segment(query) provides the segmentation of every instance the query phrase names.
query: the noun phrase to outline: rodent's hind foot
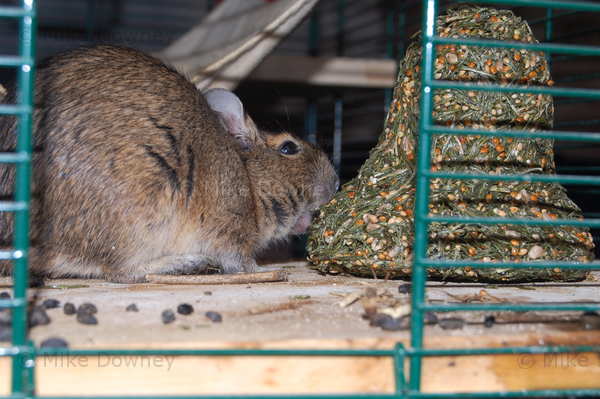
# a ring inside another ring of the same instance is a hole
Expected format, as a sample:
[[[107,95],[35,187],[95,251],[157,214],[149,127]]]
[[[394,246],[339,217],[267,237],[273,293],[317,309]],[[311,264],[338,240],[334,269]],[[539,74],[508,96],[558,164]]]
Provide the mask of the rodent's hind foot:
[[[112,283],[127,284],[143,283],[146,282],[145,275],[136,275],[116,274],[108,275],[105,277],[107,281]]]
[[[257,270],[258,266],[255,260],[252,259],[252,260],[245,263],[244,263],[243,267],[243,271],[246,273],[255,273]]]
[[[170,255],[150,260],[139,265],[127,266],[113,272],[106,273],[106,279],[111,282],[128,284],[133,283],[141,283],[146,282],[146,274],[183,274],[191,271],[198,272],[205,270],[208,264],[206,256],[195,254],[188,255]]]
[[[234,256],[230,256],[220,260],[222,272],[223,274],[244,273],[252,273],[256,272],[258,266],[256,262],[253,258],[248,257]]]

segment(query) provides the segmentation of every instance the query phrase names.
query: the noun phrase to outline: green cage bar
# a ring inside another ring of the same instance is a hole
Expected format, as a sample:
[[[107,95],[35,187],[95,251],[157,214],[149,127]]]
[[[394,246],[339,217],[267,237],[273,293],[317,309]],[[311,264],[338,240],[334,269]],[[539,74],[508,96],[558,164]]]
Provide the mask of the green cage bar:
[[[425,266],[417,260],[426,257],[428,242],[428,223],[427,219],[430,186],[429,177],[424,172],[429,171],[431,166],[431,137],[426,130],[427,126],[433,125],[432,111],[433,107],[433,88],[431,84],[433,80],[434,70],[435,48],[433,41],[438,5],[436,0],[427,0],[424,4],[422,27],[422,73],[419,128],[419,138],[417,155],[416,197],[414,214],[415,218],[414,258],[412,271],[411,326],[411,348],[418,350],[423,349],[424,323],[424,314],[422,307],[425,301],[425,293],[426,273]],[[410,374],[409,387],[411,392],[420,392],[421,383],[422,361],[421,356],[417,355],[410,358]]]
[[[35,35],[35,7],[34,0],[23,0],[21,4],[22,10],[15,10],[15,14],[20,14],[19,29],[19,56],[15,61],[21,61],[17,75],[18,83],[17,102],[19,107],[24,107],[18,115],[19,120],[16,153],[26,156],[23,161],[16,163],[16,173],[14,201],[14,206],[3,207],[2,211],[15,211],[13,266],[13,298],[17,301],[12,310],[12,345],[16,348],[31,345],[27,340],[27,301],[29,234],[29,203],[30,197],[31,149],[32,106],[33,100]],[[34,362],[31,356],[19,353],[13,358],[12,367],[12,394],[32,395],[34,391],[33,380],[33,370]]]
[[[13,299],[0,301],[0,308],[12,308],[12,348],[13,352],[11,393],[20,397],[33,394],[33,368],[34,364],[30,350],[21,350],[25,348],[31,349],[31,343],[27,341],[27,304],[29,229],[30,176],[32,112],[34,73],[35,25],[35,7],[34,0],[23,0],[20,7],[0,7],[0,17],[19,18],[19,56],[0,56],[0,65],[7,67],[17,67],[17,105],[0,105],[0,115],[15,114],[18,118],[18,135],[15,153],[0,154],[0,163],[14,163],[16,170],[14,201],[0,201],[0,212],[15,212],[13,250],[0,252],[0,258],[13,260]]]

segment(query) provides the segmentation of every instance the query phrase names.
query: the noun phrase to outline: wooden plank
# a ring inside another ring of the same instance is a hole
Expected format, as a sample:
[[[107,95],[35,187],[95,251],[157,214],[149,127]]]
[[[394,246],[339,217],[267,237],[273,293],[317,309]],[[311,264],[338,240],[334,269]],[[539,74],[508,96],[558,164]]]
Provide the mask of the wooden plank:
[[[396,61],[387,59],[374,59],[339,57],[320,57],[277,55],[270,55],[251,73],[249,80],[306,84],[320,86],[376,88],[393,88],[396,70]],[[226,76],[230,79],[239,80],[242,76]]]
[[[255,283],[278,282],[287,281],[287,274],[283,271],[270,271],[268,272],[245,273],[227,274],[201,275],[175,275],[153,274],[149,274],[145,276],[146,282],[151,283],[179,285],[204,285],[227,284],[248,284]]]
[[[391,358],[221,357],[184,357],[152,356],[146,357],[63,357],[41,358],[36,361],[36,379],[39,395],[109,395],[176,394],[180,395],[203,394],[352,393],[368,392],[391,393],[394,388],[393,364]],[[530,389],[600,388],[600,365],[597,354],[584,353],[576,355],[516,355],[428,358],[424,361],[423,391],[435,393],[508,391]],[[600,332],[566,334],[481,337],[436,337],[426,340],[427,346],[451,348],[479,345],[487,346],[524,345],[542,342],[556,344],[600,344]],[[271,343],[247,342],[204,343],[199,346],[204,348],[321,349],[390,349],[398,341],[388,338],[384,339],[340,340],[291,340]],[[0,364],[0,395],[8,394],[10,368],[8,359],[1,359]],[[153,347],[185,347],[173,344]]]
[[[91,326],[78,323],[74,316],[65,316],[61,308],[48,309],[51,324],[32,328],[30,336],[37,344],[49,337],[65,338],[72,348],[140,349],[235,348],[294,349],[392,349],[397,342],[409,343],[409,331],[387,331],[371,326],[361,316],[364,310],[360,301],[346,307],[338,305],[348,294],[361,293],[368,287],[386,291],[397,298],[410,296],[398,293],[399,281],[372,280],[345,276],[323,276],[306,268],[305,262],[269,267],[260,267],[264,271],[285,270],[289,275],[289,281],[261,284],[196,286],[192,285],[117,284],[96,280],[49,280],[46,287],[34,290],[39,302],[51,298],[76,304],[92,301],[98,308],[98,325]],[[244,393],[303,393],[394,392],[391,358],[247,358],[169,357],[154,356],[147,358],[105,357],[41,358],[36,361],[40,395],[72,395]],[[423,385],[426,392],[441,392],[600,387],[600,364],[597,354],[570,355],[449,357],[427,359],[424,364]],[[437,325],[427,326],[425,344],[432,348],[464,348],[538,345],[600,345],[600,330],[583,331],[578,312],[535,312],[495,314],[498,323],[489,329],[481,324],[487,312],[454,313],[468,322],[462,330],[444,330]],[[518,303],[599,302],[598,279],[577,283],[542,283],[502,285],[427,283],[427,299],[432,303],[445,303],[478,298]],[[191,315],[177,315],[176,321],[165,326],[161,321],[161,312],[184,303],[192,304],[195,310]],[[8,393],[10,373],[9,360],[3,357],[0,361],[0,396]],[[222,323],[213,323],[204,316],[206,311],[217,311],[223,315]],[[126,312],[125,307],[135,302],[140,312]],[[0,289],[10,286],[10,278],[0,278]]]

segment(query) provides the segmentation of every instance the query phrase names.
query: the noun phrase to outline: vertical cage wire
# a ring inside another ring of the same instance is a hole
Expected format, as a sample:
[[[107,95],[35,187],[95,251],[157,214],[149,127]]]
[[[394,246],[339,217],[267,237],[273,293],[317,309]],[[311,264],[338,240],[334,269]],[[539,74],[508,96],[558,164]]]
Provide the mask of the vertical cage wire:
[[[15,115],[18,120],[17,142],[14,153],[0,153],[0,163],[14,163],[16,176],[13,201],[3,204],[1,211],[14,212],[14,226],[13,249],[0,254],[2,258],[13,260],[13,298],[0,304],[1,308],[11,308],[12,316],[12,347],[8,349],[12,356],[12,365],[11,392],[15,395],[32,395],[34,391],[32,349],[31,343],[27,339],[27,305],[28,263],[30,246],[29,239],[29,216],[31,161],[31,136],[32,122],[36,21],[34,0],[21,0],[21,7],[0,7],[0,17],[19,18],[19,53],[17,57],[6,56],[0,57],[0,65],[17,67],[17,102],[13,105],[2,105],[0,113],[6,115]]]
[[[425,0],[422,23],[422,73],[419,130],[419,139],[417,157],[416,193],[414,214],[415,220],[415,234],[412,276],[411,319],[411,349],[419,351],[423,347],[424,321],[423,307],[425,300],[426,271],[422,261],[426,256],[428,241],[427,233],[428,223],[425,219],[428,214],[429,190],[429,177],[425,174],[430,168],[431,163],[430,144],[430,136],[426,130],[426,127],[433,124],[432,116],[433,96],[431,83],[434,76],[435,47],[433,43],[433,38],[435,34],[435,23],[438,4],[436,0]],[[410,357],[410,390],[419,392],[421,385],[422,359],[419,355]]]

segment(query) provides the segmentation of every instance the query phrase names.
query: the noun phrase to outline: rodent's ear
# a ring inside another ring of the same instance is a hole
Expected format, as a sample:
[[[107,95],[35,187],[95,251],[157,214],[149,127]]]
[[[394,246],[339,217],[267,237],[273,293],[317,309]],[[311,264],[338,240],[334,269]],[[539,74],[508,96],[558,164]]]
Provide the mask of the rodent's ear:
[[[237,139],[244,148],[248,149],[261,141],[260,135],[256,126],[250,117],[246,115],[242,104],[239,98],[233,92],[220,88],[216,88],[203,93],[211,109],[216,112],[224,128]]]

